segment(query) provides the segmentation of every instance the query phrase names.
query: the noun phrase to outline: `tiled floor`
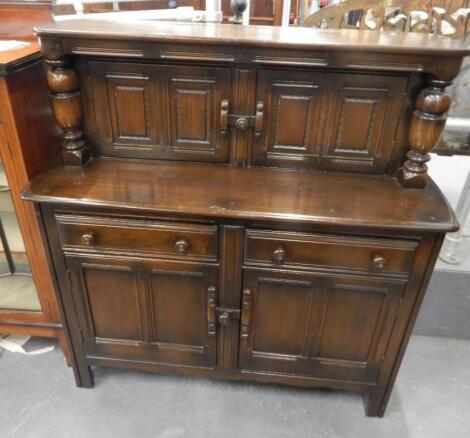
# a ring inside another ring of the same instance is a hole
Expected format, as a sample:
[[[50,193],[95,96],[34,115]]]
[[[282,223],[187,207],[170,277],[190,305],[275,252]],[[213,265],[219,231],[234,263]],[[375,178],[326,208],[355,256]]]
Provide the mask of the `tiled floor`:
[[[405,438],[468,438],[470,434],[470,342],[439,338],[413,337],[388,408],[386,416],[381,420],[364,417],[362,402],[359,396],[348,393],[288,388],[274,385],[223,382],[210,380],[146,374],[130,370],[100,369],[96,371],[96,386],[93,390],[75,388],[71,370],[66,368],[59,350],[40,356],[24,356],[3,351],[0,357],[0,437],[5,438],[85,438],[92,437],[213,438],[315,437],[378,438],[382,437]]]

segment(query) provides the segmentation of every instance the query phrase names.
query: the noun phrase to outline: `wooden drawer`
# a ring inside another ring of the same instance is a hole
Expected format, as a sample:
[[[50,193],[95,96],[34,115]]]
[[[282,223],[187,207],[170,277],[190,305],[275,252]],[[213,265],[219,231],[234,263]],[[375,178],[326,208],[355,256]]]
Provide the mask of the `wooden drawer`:
[[[408,273],[411,269],[418,242],[395,239],[339,236],[263,230],[247,230],[245,246],[245,263],[262,264],[300,268],[317,267],[324,267],[353,270],[394,273]]]
[[[198,258],[203,259],[216,260],[218,251],[217,226],[174,223],[140,220],[133,220],[102,217],[80,216],[60,214],[56,216],[61,245],[64,250],[69,250],[109,252],[150,254],[171,257]]]

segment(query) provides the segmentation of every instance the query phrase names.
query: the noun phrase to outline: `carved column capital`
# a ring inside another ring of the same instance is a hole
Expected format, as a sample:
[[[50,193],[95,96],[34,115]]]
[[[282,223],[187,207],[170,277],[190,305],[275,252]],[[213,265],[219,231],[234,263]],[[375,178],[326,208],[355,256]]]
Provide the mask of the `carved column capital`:
[[[407,154],[407,159],[399,171],[398,178],[403,186],[409,188],[423,188],[426,184],[428,176],[427,173],[428,168],[426,164],[430,159],[429,152],[436,144],[445,126],[447,118],[447,113],[451,104],[451,97],[445,92],[445,88],[452,84],[451,82],[438,79],[434,77],[428,77],[429,87],[422,90],[417,99],[416,104],[416,109],[413,114],[409,136],[410,150]]]
[[[45,62],[50,68],[47,74],[47,83],[50,90],[49,96],[55,120],[58,125],[62,130],[63,145],[62,152],[62,162],[66,165],[82,166],[89,160],[90,156],[89,150],[86,146],[82,138],[83,134],[81,130],[82,120],[82,106],[80,92],[78,85],[78,79],[74,70],[70,68],[70,64],[68,58],[61,58],[57,59],[46,59]]]

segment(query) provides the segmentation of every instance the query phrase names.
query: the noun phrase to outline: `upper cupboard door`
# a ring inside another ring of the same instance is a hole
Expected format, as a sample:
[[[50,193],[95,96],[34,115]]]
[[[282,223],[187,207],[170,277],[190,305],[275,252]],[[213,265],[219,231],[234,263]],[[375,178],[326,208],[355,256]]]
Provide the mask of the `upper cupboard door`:
[[[265,125],[261,134],[255,135],[251,160],[254,165],[338,170],[345,171],[380,173],[386,172],[388,161],[392,153],[398,124],[405,102],[407,79],[403,77],[370,75],[332,74],[325,75],[318,72],[309,72],[262,70],[258,73],[257,92],[257,102],[263,102],[265,109]]]
[[[321,74],[301,71],[261,70],[258,72],[257,91],[257,102],[264,102],[264,114],[265,125],[261,133],[254,136],[253,148],[251,160],[252,164],[257,165],[294,167],[307,168],[318,168],[318,144],[323,126],[322,119],[325,115],[324,94],[325,87]]]
[[[399,121],[405,106],[405,96],[407,84],[407,78],[394,76],[360,75],[347,75],[339,74],[332,77],[333,97],[329,97],[329,106],[331,110],[328,122],[328,133],[322,142],[322,158],[321,167],[325,169],[375,173],[385,173],[392,154]]]
[[[99,148],[101,155],[110,156],[145,158],[154,157],[157,149],[162,147],[164,143],[164,132],[161,114],[161,108],[164,101],[158,81],[158,71],[154,66],[137,64],[90,62],[90,72],[91,72],[97,131],[100,144]]]
[[[107,156],[213,162],[227,162],[229,155],[228,137],[221,133],[220,124],[220,110],[221,102],[229,97],[230,85],[230,70],[222,68],[187,67],[105,62],[91,62],[90,67],[95,105],[95,114],[101,154]]]
[[[223,100],[229,98],[230,90],[230,69],[192,67],[168,67],[165,88],[168,94],[165,114],[170,127],[169,134],[169,148],[159,152],[158,157],[163,158],[197,161],[228,162],[229,152],[228,136],[221,132],[221,104]]]

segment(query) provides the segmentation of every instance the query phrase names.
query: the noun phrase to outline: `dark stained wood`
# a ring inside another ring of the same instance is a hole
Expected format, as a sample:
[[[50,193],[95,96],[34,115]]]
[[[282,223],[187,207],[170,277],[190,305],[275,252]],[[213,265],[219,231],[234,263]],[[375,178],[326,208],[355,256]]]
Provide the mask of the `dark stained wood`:
[[[66,141],[64,154],[89,147],[91,159],[69,161],[31,179],[22,196],[38,204],[58,283],[59,295],[77,386],[93,387],[92,366],[106,365],[238,380],[246,379],[303,386],[345,389],[364,393],[367,415],[382,416],[445,232],[459,228],[454,215],[437,186],[426,176],[425,156],[439,132],[450,102],[442,90],[458,73],[469,47],[439,37],[304,29],[156,23],[114,25],[81,21],[49,25],[38,30],[47,61],[53,68],[48,81],[55,95],[80,100],[83,115],[78,116],[78,105],[55,111]]]
[[[409,272],[414,258],[418,242],[403,240],[364,238],[347,238],[343,236],[327,235],[317,235],[267,230],[247,230],[245,246],[245,263],[267,265],[274,267],[305,269],[335,267],[341,269],[375,272],[401,273],[405,274]]]
[[[284,48],[293,49],[298,48],[328,50],[332,48],[336,50],[352,50],[360,52],[419,53],[450,55],[467,55],[470,50],[466,44],[448,39],[424,34],[382,34],[378,32],[356,32],[352,30],[334,30],[325,32],[317,29],[299,28],[281,28],[269,26],[234,26],[226,24],[198,24],[154,22],[144,21],[136,28],[134,23],[120,23],[118,27],[113,21],[99,20],[83,20],[55,22],[35,28],[35,33],[41,38],[59,36],[64,39],[73,38],[99,40],[169,42],[196,45],[207,44],[212,45],[227,44],[225,45]]]
[[[251,162],[255,165],[271,165],[277,167],[313,168],[378,173],[384,173],[388,167],[393,150],[396,130],[403,104],[407,81],[405,77],[392,77],[372,75],[331,74],[326,77],[321,73],[275,70],[260,70],[258,73],[257,100],[265,103],[265,118],[273,122],[263,127],[261,135],[255,136]]]
[[[160,66],[140,64],[102,63],[92,62],[90,68],[94,81],[92,89],[95,99],[95,109],[98,124],[101,128],[98,133],[101,145],[100,153],[104,156],[110,156],[227,162],[229,154],[227,134],[222,134],[219,108],[220,102],[228,97],[230,85],[230,69],[222,69],[192,68]],[[165,112],[156,110],[165,107]]]
[[[69,63],[65,60],[45,60],[51,68],[47,75],[47,81],[50,91],[50,99],[55,121],[62,130],[63,145],[62,154],[62,162],[66,165],[82,165],[86,163],[90,157],[89,149],[85,144],[82,138],[83,134],[81,129],[82,121],[82,108],[81,99],[76,73],[69,67]]]
[[[388,283],[384,280],[364,279],[345,275],[339,276],[308,274],[265,271],[246,269],[244,273],[244,291],[242,321],[248,328],[241,339],[239,364],[242,368],[282,373],[291,373],[326,378],[336,378],[348,381],[370,382],[376,379],[379,365],[389,340],[397,306],[403,291],[403,282]],[[245,318],[245,312],[249,312],[249,316]],[[249,300],[249,306],[244,305]]]
[[[372,179],[366,175],[313,172],[299,172],[287,170],[247,169],[159,162],[139,162],[97,159],[81,169],[59,167],[34,179],[24,193],[24,198],[38,202],[60,202],[65,205],[110,207],[132,211],[140,210],[155,213],[178,213],[217,218],[232,218],[290,223],[295,222],[316,225],[360,226],[378,228],[438,231],[456,230],[457,224],[454,215],[434,183],[430,182],[424,190],[403,190],[395,179],[377,176]],[[375,208],[364,208],[371,204]]]
[[[218,242],[217,227],[209,226],[149,221],[132,221],[89,216],[67,215],[56,215],[60,239],[63,249],[67,251],[90,252],[109,252],[122,251],[130,253],[135,252],[156,256],[173,257],[187,259],[194,258],[216,260],[218,253],[217,248]]]
[[[220,238],[220,264],[218,306],[224,309],[234,309],[238,310],[240,306],[242,274],[240,268],[243,257],[244,233],[243,227],[226,225],[221,227]],[[224,369],[232,369],[237,367],[238,359],[238,347],[240,327],[240,318],[233,318],[230,313],[228,324],[219,326],[219,330],[217,352],[217,366]]]
[[[404,164],[399,173],[399,178],[402,184],[406,187],[422,188],[426,185],[427,177],[427,167],[425,163],[429,161],[430,157],[428,153],[436,144],[444,129],[447,117],[447,111],[450,109],[451,99],[443,90],[452,83],[448,81],[442,81],[430,78],[430,87],[422,91],[418,97],[410,128],[409,141],[411,149],[407,155],[407,160]]]
[[[79,308],[78,312],[86,354],[97,356],[103,355],[112,357],[147,358],[158,362],[197,366],[209,366],[215,364],[216,352],[216,340],[215,333],[210,333],[207,317],[208,297],[211,287],[217,287],[217,267],[181,263],[132,261],[120,258],[67,256],[67,264],[70,269],[74,296]],[[116,325],[116,321],[123,322]]]

